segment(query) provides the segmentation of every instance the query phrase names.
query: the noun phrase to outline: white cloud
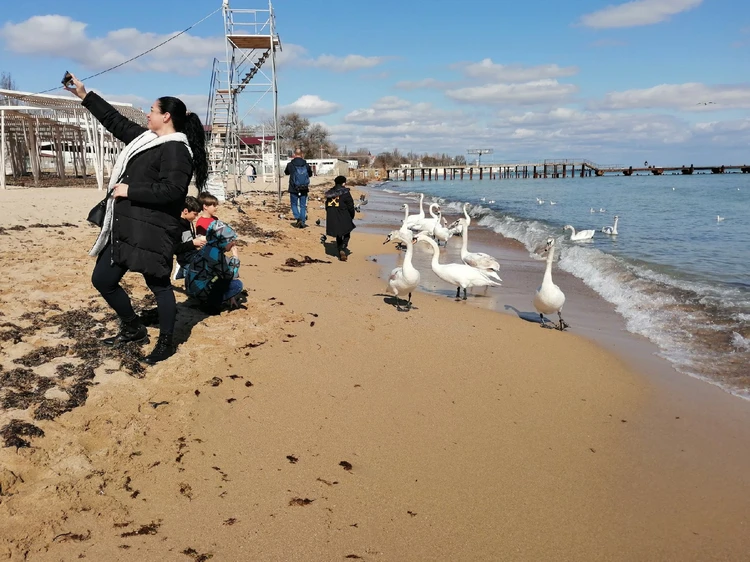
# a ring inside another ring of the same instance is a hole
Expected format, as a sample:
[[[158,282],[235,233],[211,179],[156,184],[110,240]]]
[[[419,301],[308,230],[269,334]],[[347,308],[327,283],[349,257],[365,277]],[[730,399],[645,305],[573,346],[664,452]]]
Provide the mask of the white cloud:
[[[414,103],[392,96],[379,99],[371,108],[353,110],[344,117],[345,123],[354,124],[371,125],[381,127],[389,127],[414,124],[430,126],[438,125],[452,120],[461,115],[458,111],[446,111],[435,107],[429,103]]]
[[[549,64],[533,66],[495,64],[490,58],[486,58],[479,62],[454,67],[460,69],[467,77],[495,83],[516,83],[529,82],[571,76],[578,73],[578,67],[561,67],[556,64]]]
[[[571,84],[561,84],[552,79],[547,79],[515,84],[493,84],[455,89],[446,91],[446,96],[456,101],[468,103],[497,104],[530,105],[549,103],[559,103],[565,100],[578,91],[578,87]]]
[[[439,81],[432,78],[429,78],[417,81],[401,81],[396,83],[395,87],[399,89],[407,90],[426,89],[430,88],[435,89],[443,89],[456,84],[454,83]]]
[[[280,67],[289,66],[306,66],[324,69],[341,73],[376,67],[384,63],[388,57],[373,56],[369,57],[355,54],[351,54],[343,56],[325,55],[321,55],[316,58],[310,57],[307,49],[299,45],[291,44],[284,44],[283,50],[277,55],[277,61]]]
[[[621,28],[655,24],[667,20],[672,16],[699,6],[703,0],[636,0],[622,4],[608,6],[601,10],[582,16],[581,23],[586,26],[599,29],[610,28]]]
[[[163,34],[145,33],[132,28],[115,30],[102,37],[89,37],[86,32],[87,24],[62,15],[45,15],[32,17],[18,24],[6,23],[0,31],[0,35],[9,51],[22,54],[66,58],[92,70],[101,70],[118,64],[159,44],[175,34]],[[123,68],[130,71],[147,71],[170,72],[186,75],[194,75],[209,67],[213,58],[224,51],[224,39],[220,37],[204,38],[183,34],[161,47],[139,59],[130,63]]]
[[[383,63],[387,59],[384,57],[378,57],[374,56],[370,57],[359,55],[350,54],[343,57],[339,57],[330,55],[322,55],[310,61],[310,65],[318,68],[322,68],[336,72],[348,72],[377,66]]]
[[[611,92],[606,94],[602,102],[598,105],[603,108],[610,109],[657,108],[678,109],[685,111],[705,111],[744,108],[750,108],[750,85],[723,85],[711,86],[700,83],[685,83],[683,84],[664,84],[645,89],[635,89],[618,92]]]
[[[339,104],[321,99],[318,95],[303,95],[294,102],[279,109],[283,112],[295,112],[306,117],[322,116],[332,114],[339,110],[341,106]]]

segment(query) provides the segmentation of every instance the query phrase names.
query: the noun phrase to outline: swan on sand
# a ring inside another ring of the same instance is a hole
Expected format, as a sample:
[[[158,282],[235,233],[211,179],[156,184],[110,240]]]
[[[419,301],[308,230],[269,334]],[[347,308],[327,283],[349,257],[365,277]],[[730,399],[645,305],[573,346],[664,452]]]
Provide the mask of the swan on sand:
[[[578,241],[592,239],[594,236],[595,230],[583,230],[576,232],[575,228],[571,225],[565,225],[562,230],[570,230],[571,232],[570,240],[574,241]]]
[[[536,291],[533,302],[534,307],[540,315],[541,327],[547,327],[544,315],[549,314],[557,313],[559,318],[559,324],[555,327],[562,331],[569,326],[563,320],[561,314],[562,309],[565,302],[565,295],[559,287],[552,281],[552,266],[555,240],[552,238],[548,238],[544,251],[548,253],[546,261],[546,268],[544,274],[542,283]]]
[[[406,245],[406,252],[402,266],[394,268],[391,272],[388,281],[388,287],[394,294],[396,298],[396,307],[398,311],[406,310],[410,310],[412,306],[411,300],[412,292],[418,287],[420,280],[420,272],[412,265],[413,247],[412,234],[405,235],[399,230],[394,230],[388,235],[388,239],[397,239]],[[405,310],[400,305],[399,294],[408,294],[408,298]]]
[[[460,299],[460,292],[463,288],[463,300],[467,300],[467,289],[471,287],[479,287],[500,286],[500,283],[492,279],[480,270],[465,264],[449,263],[451,264],[439,264],[439,257],[440,250],[436,242],[425,233],[420,233],[413,240],[417,242],[426,242],[431,246],[433,253],[431,264],[433,272],[441,279],[449,284],[457,286],[456,299]]]
[[[479,252],[468,252],[468,227],[465,227],[463,231],[461,251],[460,250],[461,259],[465,264],[480,270],[486,275],[498,281],[503,281],[499,276],[499,262],[493,257],[485,253]]]

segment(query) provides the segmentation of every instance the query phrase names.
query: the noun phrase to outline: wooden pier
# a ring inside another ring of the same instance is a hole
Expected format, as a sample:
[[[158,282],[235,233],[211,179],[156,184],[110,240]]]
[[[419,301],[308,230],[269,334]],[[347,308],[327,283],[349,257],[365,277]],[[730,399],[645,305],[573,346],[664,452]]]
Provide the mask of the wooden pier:
[[[588,160],[546,160],[538,162],[496,164],[473,166],[422,167],[406,167],[386,169],[387,179],[393,181],[419,180],[423,181],[444,180],[523,179],[581,177],[599,177],[607,175],[619,175],[630,176],[643,173],[655,175],[673,174],[688,175],[699,173],[721,174],[726,173],[750,173],[750,165],[739,165],[659,167],[650,166],[646,167],[600,166]]]

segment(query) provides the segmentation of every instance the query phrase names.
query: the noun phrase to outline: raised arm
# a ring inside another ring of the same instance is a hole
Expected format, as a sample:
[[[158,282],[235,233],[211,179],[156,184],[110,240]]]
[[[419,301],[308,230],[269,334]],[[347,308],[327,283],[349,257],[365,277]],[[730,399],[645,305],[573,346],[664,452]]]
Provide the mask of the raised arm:
[[[87,92],[83,84],[74,76],[72,76],[73,87],[66,86],[65,89],[77,96],[82,100],[82,105],[87,108],[98,121],[114,136],[119,140],[127,144],[145,131],[145,128],[131,121],[118,112],[115,108],[94,92]]]

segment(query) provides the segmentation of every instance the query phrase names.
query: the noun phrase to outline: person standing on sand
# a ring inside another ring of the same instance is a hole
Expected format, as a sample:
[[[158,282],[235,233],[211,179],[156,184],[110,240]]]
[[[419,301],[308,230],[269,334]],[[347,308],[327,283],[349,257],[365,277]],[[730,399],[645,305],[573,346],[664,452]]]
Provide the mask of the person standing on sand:
[[[144,362],[154,364],[173,355],[176,350],[173,339],[176,316],[176,302],[170,279],[174,249],[179,242],[182,230],[180,218],[193,174],[199,191],[204,189],[208,173],[204,129],[197,115],[188,111],[184,103],[175,97],[161,97],[154,102],[147,117],[147,128],[130,121],[94,92],[87,92],[82,82],[72,76],[73,86],[64,88],[80,98],[84,107],[116,138],[127,145],[118,156],[109,183],[110,197],[107,202],[105,218],[98,239],[89,254],[98,257],[92,275],[92,283],[120,319],[121,327],[117,335],[101,340],[104,345],[112,346],[129,342],[145,342],[149,334],[133,309],[129,296],[119,283],[127,271],[140,272],[157,300],[160,332],[157,344]]]
[[[326,191],[326,234],[336,238],[337,248],[340,261],[348,261],[348,246],[351,231],[356,227],[353,222],[355,214],[355,205],[349,189],[346,185],[346,176],[337,176],[334,181],[334,187]]]
[[[306,211],[310,182],[309,178],[313,175],[309,164],[304,160],[302,150],[298,147],[294,153],[294,157],[287,165],[285,169],[285,175],[290,175],[288,191],[290,195],[290,204],[293,215],[296,220],[294,227],[299,228],[306,228]]]

